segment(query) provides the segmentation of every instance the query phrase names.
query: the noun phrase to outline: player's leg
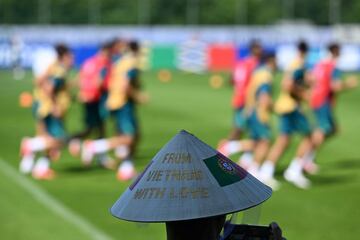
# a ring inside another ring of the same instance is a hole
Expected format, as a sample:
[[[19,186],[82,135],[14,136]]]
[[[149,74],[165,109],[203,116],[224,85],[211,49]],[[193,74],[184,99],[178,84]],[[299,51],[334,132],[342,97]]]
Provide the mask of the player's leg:
[[[20,146],[20,154],[21,158],[20,162],[19,167],[20,172],[26,174],[31,173],[35,162],[36,152],[43,151],[46,147],[46,138],[41,136],[46,136],[46,129],[44,121],[39,115],[40,101],[36,99],[32,106],[32,114],[35,120],[36,137],[32,138],[28,137],[24,137],[21,141]]]
[[[29,144],[27,142],[31,139],[26,137],[22,139],[20,146],[20,152],[21,158],[19,166],[19,171],[24,174],[32,173],[31,172],[33,168],[36,154],[36,153],[32,151],[31,150],[27,145]]]
[[[123,135],[120,135],[109,138],[90,140],[84,141],[82,148],[82,160],[85,165],[89,165],[91,164],[94,157],[98,154],[103,154],[123,145],[125,146],[129,146],[132,142],[133,140],[133,136]]]
[[[259,178],[259,168],[261,164],[265,158],[269,150],[270,144],[270,140],[265,138],[257,141],[256,142],[254,149],[254,161],[253,161],[248,169],[249,172],[256,177]]]
[[[329,103],[325,103],[324,105],[314,111],[317,125],[316,129],[314,132],[312,137],[314,146],[318,150],[324,142],[327,136],[331,135],[334,132],[335,128],[335,123],[332,112],[331,113],[331,108]]]
[[[37,136],[32,138],[26,137],[22,139],[20,149],[20,154],[23,156],[38,152],[45,150],[48,146],[47,139],[49,138],[46,136]]]
[[[290,142],[290,136],[286,134],[281,134],[276,138],[275,142],[271,148],[267,157],[266,162],[268,162],[275,166],[282,155],[284,153]]]
[[[30,138],[26,137],[24,138],[23,139],[21,143],[20,152],[22,156],[26,156],[32,154],[36,154],[34,153],[40,152],[53,148],[57,148],[62,145],[61,144],[61,143],[52,137],[48,135],[41,135],[43,136],[38,136]]]
[[[309,157],[309,160],[313,161],[315,157],[315,152],[322,146],[326,139],[328,137],[332,135],[336,132],[336,125],[330,105],[326,103],[318,109],[314,109],[314,114],[316,121],[316,125],[315,129],[312,134],[311,139],[312,139],[313,149],[308,153]]]
[[[253,153],[255,147],[255,143],[253,140],[249,139],[244,139],[239,141],[238,140],[240,152],[244,153],[240,156],[238,163],[239,165],[245,169],[247,169],[250,167],[254,160]]]
[[[76,139],[83,139],[87,137],[91,134],[97,123],[95,117],[96,119],[96,111],[94,111],[94,107],[95,107],[93,103],[83,103],[83,120],[85,128],[81,131],[73,135],[71,138]]]
[[[255,111],[249,116],[248,123],[250,136],[253,142],[253,146],[254,160],[250,165],[247,170],[253,175],[258,178],[260,177],[259,174],[259,168],[269,150],[271,132],[270,134],[270,127],[268,123],[264,123],[259,120]]]
[[[303,135],[303,137],[298,147],[294,158],[291,162],[289,166],[284,173],[284,178],[288,181],[292,183],[296,186],[300,188],[306,189],[306,188],[310,187],[310,181],[304,176],[303,172],[304,162],[304,158],[309,151],[310,151],[312,147],[311,136],[310,138],[311,133],[311,129],[308,121],[304,114],[298,109],[293,113],[291,121],[294,127],[294,131]]]
[[[229,141],[234,140],[240,139],[241,135],[242,135],[243,131],[242,129],[237,127],[233,127],[231,130],[229,135],[228,138]]]
[[[51,167],[51,162],[57,160],[60,155],[60,150],[64,144],[66,137],[66,132],[64,126],[63,119],[50,115],[45,118],[45,121],[44,121],[48,135],[45,140],[46,140],[46,145],[43,150],[46,154],[37,160],[32,171],[32,176],[36,179],[44,180],[48,180],[52,179],[55,175],[55,173]]]
[[[50,180],[54,178],[55,174],[55,173],[51,167],[51,162],[57,160],[60,156],[60,149],[62,145],[63,145],[61,140],[52,137],[48,137],[47,140],[47,145],[46,150],[45,150],[40,153],[41,157],[36,161],[32,170],[32,175],[35,179],[44,180]]]
[[[313,138],[314,135],[316,130],[315,129],[310,135],[305,138],[309,140],[309,146],[305,153],[304,152],[302,158],[303,170],[307,173],[313,175],[319,172],[319,166],[315,163],[316,151],[316,147],[314,147],[314,143]],[[300,153],[297,154],[300,155]]]
[[[129,118],[125,116],[127,116],[127,111],[124,107],[114,111],[112,113],[116,127],[117,135],[113,137],[94,140],[88,140],[83,143],[82,152],[82,160],[85,165],[90,165],[95,155],[102,155],[114,149],[116,155],[120,151],[115,149],[124,146],[127,151],[126,158],[129,154],[129,146],[133,143],[134,139],[134,127],[131,121],[129,123]]]
[[[251,152],[253,148],[252,147],[252,142],[247,140],[229,140],[231,141],[221,142],[219,146],[218,151],[227,157],[236,153],[245,152]]]
[[[279,185],[274,177],[276,164],[283,154],[288,146],[290,142],[290,136],[293,130],[291,124],[291,114],[284,114],[279,117],[279,121],[280,133],[276,139],[274,144],[272,145],[264,163],[262,165],[260,169],[260,176],[262,180],[270,185],[275,185],[273,186]]]
[[[72,135],[69,140],[68,149],[71,155],[76,156],[80,155],[81,147],[81,141],[86,138],[90,136],[90,134],[94,132],[97,129],[99,133],[98,127],[103,127],[98,125],[102,125],[102,120],[101,122],[99,114],[98,103],[96,102],[91,102],[89,103],[83,103],[83,115],[84,129],[81,131]],[[102,136],[98,136],[98,139],[104,138],[104,135],[100,135]]]
[[[107,112],[106,108],[105,110],[101,109],[106,106],[103,104],[105,103],[100,100],[88,104],[87,110],[86,123],[89,129],[90,128],[96,134],[95,136],[96,140],[100,140],[105,138],[106,134],[105,129],[105,125],[106,115],[103,115],[106,110]],[[96,153],[96,159],[99,165],[105,168],[112,169],[114,169],[116,164],[115,163],[113,159],[108,155],[108,150],[102,152]],[[111,150],[115,147],[111,146],[111,145],[111,139],[109,146]]]
[[[38,159],[37,160],[33,170],[32,171],[32,177],[39,180],[50,180],[54,178],[55,177],[55,173],[51,168],[51,161],[50,157],[46,154],[47,155],[42,156]]]
[[[114,169],[116,164],[115,163],[114,159],[113,159],[109,156],[108,152],[101,152],[103,153],[98,153],[96,156],[97,160],[100,165],[101,166],[108,169]],[[99,114],[97,124],[95,129],[96,131],[96,139],[104,139],[105,135],[106,135],[105,130],[105,123],[100,116]],[[110,141],[110,146],[112,149],[117,147],[112,147],[112,145]]]
[[[234,115],[234,126],[230,134],[228,139],[224,139],[219,142],[218,147],[218,151],[222,153],[223,155],[228,156],[239,152],[244,151],[243,147],[239,141],[240,138],[246,128],[247,122],[247,118],[244,112],[244,108],[240,108],[235,110]]]
[[[300,143],[296,153],[296,155],[284,173],[284,178],[288,181],[292,183],[296,186],[300,188],[306,189],[310,187],[311,183],[304,175],[303,173],[304,163],[304,158],[306,155],[311,149],[312,144],[310,136],[307,136],[303,138],[303,139]]]
[[[137,124],[133,114],[133,110],[131,103],[128,102],[121,110],[118,118],[120,121],[118,127],[118,131],[122,133],[122,137],[127,137],[127,143],[122,143],[118,142],[116,148],[117,151],[114,153],[119,153],[119,148],[128,147],[128,154],[121,156],[117,155],[117,157],[123,160],[120,164],[117,171],[117,179],[123,181],[131,179],[136,176],[136,172],[134,164],[134,156],[135,152],[130,150],[134,144],[136,134],[137,130]]]
[[[130,105],[129,113],[130,115],[129,117],[135,129],[134,130],[134,138],[133,142],[130,147],[129,151],[130,151],[132,155],[134,155],[136,151],[138,144],[140,140],[140,132],[139,123],[136,110],[136,104],[133,102],[131,102]]]

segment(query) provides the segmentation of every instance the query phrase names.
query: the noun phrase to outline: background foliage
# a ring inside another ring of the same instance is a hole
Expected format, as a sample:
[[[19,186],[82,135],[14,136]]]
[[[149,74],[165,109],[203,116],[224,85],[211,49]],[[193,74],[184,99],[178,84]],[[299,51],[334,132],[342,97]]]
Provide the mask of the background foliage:
[[[200,24],[204,25],[209,24],[229,25],[236,24],[261,25],[272,24],[284,19],[305,19],[315,24],[324,25],[335,23],[355,23],[360,21],[360,1],[354,0],[323,0],[319,1],[309,0],[194,0],[98,0],[28,0],[24,1],[6,0],[0,0],[0,24],[89,24],[144,24],[148,25],[169,24]],[[330,15],[335,12],[335,19]]]

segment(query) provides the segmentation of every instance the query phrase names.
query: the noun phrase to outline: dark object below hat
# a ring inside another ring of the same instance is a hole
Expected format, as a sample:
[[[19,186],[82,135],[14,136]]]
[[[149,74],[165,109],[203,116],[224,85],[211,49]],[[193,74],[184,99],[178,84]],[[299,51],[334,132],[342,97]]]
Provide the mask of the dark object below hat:
[[[193,240],[191,239],[198,240],[218,240],[221,231],[225,222],[225,214],[220,216],[212,217],[197,219],[180,221],[166,222],[167,240]]]
[[[220,239],[223,240],[286,240],[286,239],[282,237],[282,232],[280,228],[277,223],[273,222],[268,226],[261,226],[241,224],[239,225],[229,223],[231,222],[226,222],[224,228],[224,236]]]

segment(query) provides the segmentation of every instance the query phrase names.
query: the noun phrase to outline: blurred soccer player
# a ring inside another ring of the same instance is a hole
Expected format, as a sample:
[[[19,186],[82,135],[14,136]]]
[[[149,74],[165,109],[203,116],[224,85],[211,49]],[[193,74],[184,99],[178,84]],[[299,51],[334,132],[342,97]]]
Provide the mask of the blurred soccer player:
[[[140,131],[138,123],[136,106],[138,102],[143,102],[147,101],[147,96],[142,93],[142,85],[140,77],[140,47],[138,41],[130,41],[128,44],[129,54],[129,58],[133,58],[134,64],[133,68],[129,72],[128,74],[130,82],[131,88],[130,88],[132,92],[129,95],[129,105],[130,111],[129,109],[130,118],[134,120],[135,132],[134,140],[129,149],[131,155],[134,154],[138,143],[140,139]],[[120,157],[127,154],[122,154],[123,147],[118,147],[116,150],[117,154]]]
[[[107,43],[107,44],[110,49],[110,61],[109,66],[106,67],[102,72],[103,82],[101,88],[101,94],[99,103],[100,115],[100,116],[103,122],[104,121],[109,117],[110,113],[106,105],[109,93],[109,87],[110,79],[112,75],[112,71],[114,66],[121,57],[123,54],[126,48],[126,44],[123,40],[119,38],[115,38]]]
[[[280,133],[270,151],[267,157],[267,159],[261,167],[260,172],[260,179],[274,189],[278,188],[278,183],[274,178],[274,173],[276,164],[288,146],[294,133],[298,133],[302,135],[302,140],[299,145],[295,157],[284,174],[285,179],[301,188],[307,188],[310,184],[309,180],[302,174],[302,159],[311,146],[311,129],[307,119],[301,108],[301,103],[305,100],[307,87],[306,80],[307,76],[306,61],[306,56],[308,51],[308,47],[306,43],[302,41],[298,43],[298,55],[291,64],[289,68],[285,73],[281,85],[281,93],[275,104],[275,110],[279,115],[279,123]]]
[[[222,153],[227,156],[234,154],[242,150],[242,146],[238,144],[238,141],[246,129],[246,117],[244,113],[245,109],[247,89],[251,78],[254,71],[259,64],[262,52],[262,48],[260,44],[256,41],[252,41],[250,45],[250,55],[244,59],[239,61],[236,65],[233,73],[232,80],[233,84],[234,92],[232,100],[232,104],[234,112],[233,128],[227,140],[221,140],[219,144],[218,150]],[[251,152],[245,152],[242,156],[240,162],[243,167],[246,168],[249,166],[252,160],[252,156]]]
[[[258,170],[259,167],[268,152],[270,145],[271,132],[270,125],[272,102],[272,88],[273,76],[276,69],[276,64],[275,55],[272,53],[267,53],[264,57],[264,64],[255,71],[247,89],[245,110],[248,117],[248,126],[251,140],[253,145],[254,161],[249,165],[248,171],[256,177],[259,177]]]
[[[120,158],[124,159],[120,165],[118,171],[117,176],[119,180],[127,180],[132,178],[136,174],[133,162],[133,145],[136,140],[137,132],[137,123],[135,117],[135,110],[133,105],[133,101],[137,100],[141,95],[131,82],[135,79],[133,75],[137,65],[136,58],[131,54],[125,54],[118,59],[113,68],[109,82],[109,93],[106,104],[114,120],[117,133],[114,137],[107,139],[103,139],[86,142],[83,149],[83,159],[86,161],[90,161],[95,154],[112,150],[115,150],[115,155]]]
[[[353,76],[349,76],[345,81],[341,80],[342,76],[341,72],[336,66],[338,57],[340,56],[340,47],[337,43],[333,43],[328,46],[329,55],[330,56],[318,62],[314,68],[312,77],[313,81],[311,91],[310,104],[315,116],[317,126],[312,135],[312,139],[314,150],[309,152],[305,157],[304,171],[312,173],[318,168],[313,161],[315,156],[315,150],[321,146],[327,138],[334,135],[337,131],[337,127],[334,115],[335,98],[337,94],[345,90],[353,88],[358,85],[357,79]]]
[[[105,129],[104,122],[105,118],[101,117],[100,100],[102,93],[104,81],[110,71],[111,63],[111,43],[106,43],[101,48],[99,52],[85,61],[80,70],[79,79],[79,99],[83,104],[84,108],[83,112],[84,116],[85,129],[82,131],[73,135],[69,145],[69,150],[72,155],[77,155],[80,151],[80,140],[89,137],[92,133],[96,133],[95,138],[99,139],[105,137]],[[105,153],[98,156],[101,165],[108,168],[112,168],[112,161]]]
[[[64,117],[69,106],[70,100],[66,81],[67,75],[73,63],[73,56],[69,48],[66,45],[60,44],[56,46],[57,58],[56,62],[52,64],[44,75],[35,81],[35,98],[34,113],[41,123],[42,129],[39,129],[37,137],[31,138],[23,138],[21,145],[21,151],[22,159],[20,165],[20,171],[24,173],[28,173],[32,172],[33,177],[39,179],[50,179],[54,176],[54,172],[50,168],[50,159],[56,159],[59,155],[59,148],[66,139],[66,132],[64,126]],[[42,157],[34,164],[35,153],[46,151],[46,154]]]

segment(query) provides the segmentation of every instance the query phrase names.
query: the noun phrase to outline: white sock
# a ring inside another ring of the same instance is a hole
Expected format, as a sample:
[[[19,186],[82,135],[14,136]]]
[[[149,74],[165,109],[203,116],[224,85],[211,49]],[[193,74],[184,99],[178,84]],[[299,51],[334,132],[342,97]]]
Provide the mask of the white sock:
[[[253,160],[253,153],[251,152],[244,152],[241,156],[240,158],[240,162],[244,165],[249,166],[252,164]]]
[[[92,143],[93,149],[95,153],[99,153],[108,152],[106,151],[110,150],[110,146],[108,142],[108,140],[104,139],[98,139],[100,140],[96,140],[92,141]]]
[[[20,164],[19,169],[21,173],[27,174],[31,172],[33,168],[34,164],[34,154],[29,154],[25,156],[24,156],[21,161]]]
[[[306,154],[305,155],[303,158],[304,159],[304,163],[308,163],[309,162],[313,163],[315,159],[316,152],[312,150],[310,151]]]
[[[296,158],[293,159],[289,166],[287,170],[293,172],[295,174],[301,174],[302,170],[302,164],[303,166],[301,158],[296,157]]]
[[[33,137],[35,138],[28,139],[27,142],[29,148],[32,152],[36,152],[41,151],[46,149],[46,139],[43,137]]]
[[[132,161],[130,160],[126,160],[122,162],[119,167],[119,170],[125,171],[132,170],[134,169],[134,165]]]
[[[33,171],[37,173],[43,173],[47,171],[50,167],[50,160],[46,157],[42,157],[38,159],[34,167]]]
[[[126,158],[129,154],[130,153],[129,148],[129,147],[125,145],[121,145],[115,148],[115,156],[121,159],[122,159]]]
[[[269,160],[266,160],[262,165],[260,169],[260,174],[263,179],[268,179],[273,177],[274,175],[275,170],[275,166],[274,163]]]
[[[230,141],[229,141],[226,146],[227,150],[230,153],[228,154],[233,154],[241,151],[242,147],[240,141],[234,140]]]
[[[249,167],[248,172],[252,175],[257,178],[259,177],[259,164],[255,162],[253,162]]]

